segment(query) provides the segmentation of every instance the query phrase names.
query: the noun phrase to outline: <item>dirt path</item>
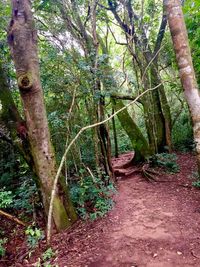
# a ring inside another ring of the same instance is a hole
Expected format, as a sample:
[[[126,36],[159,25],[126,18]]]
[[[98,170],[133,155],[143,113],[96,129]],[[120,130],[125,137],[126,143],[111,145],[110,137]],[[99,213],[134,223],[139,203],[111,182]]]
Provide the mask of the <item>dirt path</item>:
[[[57,250],[57,258],[55,262],[61,267],[135,267],[179,267],[200,266],[200,192],[196,189],[190,187],[192,181],[189,177],[195,168],[195,158],[189,154],[179,155],[179,163],[181,167],[181,172],[173,175],[162,175],[161,179],[170,181],[163,183],[148,183],[139,175],[134,175],[118,182],[119,192],[114,198],[116,203],[115,207],[105,218],[92,222],[85,223],[81,222],[77,223],[72,230],[54,236],[53,245],[54,250]],[[123,161],[128,159],[130,155],[125,155],[119,159]],[[115,161],[115,166],[119,163]],[[27,266],[24,262],[23,266]]]
[[[120,182],[119,190],[120,194],[116,198],[116,206],[109,216],[113,222],[109,227],[106,242],[108,252],[104,254],[102,258],[96,262],[91,263],[89,266],[130,266],[164,267],[193,266],[200,266],[200,230],[199,226],[200,214],[199,204],[200,198],[199,192],[190,188],[181,186],[186,184],[190,168],[194,166],[192,161],[185,156],[181,156],[180,161],[182,166],[182,170],[180,174],[171,176],[167,175],[161,179],[173,181],[177,179],[177,183],[174,182],[154,184],[145,183],[140,176],[135,176]]]

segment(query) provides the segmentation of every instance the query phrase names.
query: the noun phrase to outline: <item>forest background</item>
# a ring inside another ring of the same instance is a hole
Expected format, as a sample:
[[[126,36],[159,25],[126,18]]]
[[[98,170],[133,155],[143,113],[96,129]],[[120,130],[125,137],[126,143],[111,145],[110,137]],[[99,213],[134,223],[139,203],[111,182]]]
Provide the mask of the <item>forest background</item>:
[[[119,110],[125,108],[105,123],[82,132],[67,154],[59,178],[59,184],[55,192],[53,208],[53,221],[58,230],[68,227],[77,219],[77,215],[84,219],[94,219],[105,214],[113,205],[110,193],[114,188],[117,173],[112,168],[111,158],[127,151],[135,151],[132,164],[149,161],[154,157],[159,161],[175,166],[175,158],[174,151],[190,151],[195,149],[191,119],[180,80],[173,46],[162,1],[151,0],[143,1],[67,1],[35,0],[32,4],[32,17],[29,5],[20,5],[15,8],[19,1],[14,1],[11,9],[10,1],[2,0],[0,4],[0,151],[0,208],[26,221],[36,223],[42,212],[48,215],[53,182],[59,165],[66,148],[83,127],[101,122]],[[186,0],[183,4],[184,17],[187,26],[192,56],[198,85],[200,81],[200,31],[199,27],[200,15],[200,1]],[[30,32],[34,34],[37,28],[38,43],[30,39]],[[20,7],[27,16],[20,21]],[[41,92],[43,92],[46,110],[43,105]],[[43,148],[47,144],[47,151]]]

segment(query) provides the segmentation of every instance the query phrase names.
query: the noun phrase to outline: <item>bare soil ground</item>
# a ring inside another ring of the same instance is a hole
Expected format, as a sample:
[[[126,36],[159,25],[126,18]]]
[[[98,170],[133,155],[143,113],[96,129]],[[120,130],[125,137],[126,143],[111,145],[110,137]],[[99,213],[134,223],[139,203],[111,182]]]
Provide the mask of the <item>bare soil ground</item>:
[[[77,222],[70,230],[57,234],[53,235],[52,246],[53,250],[57,252],[57,257],[51,262],[54,267],[56,263],[60,267],[159,267],[179,267],[200,266],[200,191],[191,186],[193,180],[191,178],[192,173],[196,168],[196,161],[193,155],[187,153],[178,155],[178,162],[180,166],[180,172],[176,174],[166,174],[160,173],[159,179],[167,182],[161,182],[147,183],[143,177],[139,174],[128,175],[119,179],[118,184],[118,192],[114,197],[115,205],[112,211],[107,214],[104,218],[91,222]],[[22,247],[18,249],[12,263],[10,258],[9,264],[1,266],[33,266],[39,256],[41,251],[45,249],[45,244],[41,244],[39,249],[35,254],[32,259],[25,259],[21,256]],[[114,167],[118,168],[121,164],[126,162],[131,158],[131,154],[125,154],[113,160]],[[128,172],[134,170],[133,166],[124,172]]]

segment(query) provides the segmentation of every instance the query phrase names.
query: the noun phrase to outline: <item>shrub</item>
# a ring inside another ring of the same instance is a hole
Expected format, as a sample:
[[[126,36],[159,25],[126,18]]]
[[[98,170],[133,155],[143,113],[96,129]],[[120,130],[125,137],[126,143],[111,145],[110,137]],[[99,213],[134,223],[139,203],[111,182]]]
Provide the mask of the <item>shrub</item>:
[[[114,187],[111,183],[109,186],[105,186],[103,181],[99,178],[94,178],[90,176],[83,178],[75,184],[75,183],[71,185],[71,189],[70,190],[72,200],[81,218],[86,219],[90,218],[92,220],[105,215],[113,206],[113,202],[111,198],[111,193],[115,191]]]
[[[179,166],[176,161],[177,159],[176,155],[175,154],[161,153],[162,154],[157,154],[153,155],[150,159],[150,162],[152,166],[156,166],[163,167],[167,171],[172,173],[176,173],[179,172]]]
[[[32,249],[37,247],[40,240],[42,240],[44,238],[44,234],[42,230],[39,229],[33,225],[34,226],[28,226],[28,227],[25,231],[26,237],[27,235],[27,240],[28,246]]]
[[[192,127],[190,119],[188,112],[184,111],[183,112],[175,124],[172,131],[172,141],[175,149],[179,150],[184,152],[193,150],[194,146],[193,135]]]
[[[13,202],[13,197],[14,197],[11,191],[5,191],[5,188],[4,188],[0,190],[0,209],[5,208],[9,208]]]
[[[51,259],[57,254],[51,249],[53,248],[48,248],[42,255],[43,262],[44,261],[46,261]]]
[[[38,202],[38,195],[36,186],[32,179],[32,177],[26,176],[21,179],[21,182],[19,186],[15,191],[14,193],[15,195],[15,200],[13,206],[15,209],[19,210],[23,209],[26,213],[31,213],[33,209],[33,202]]]

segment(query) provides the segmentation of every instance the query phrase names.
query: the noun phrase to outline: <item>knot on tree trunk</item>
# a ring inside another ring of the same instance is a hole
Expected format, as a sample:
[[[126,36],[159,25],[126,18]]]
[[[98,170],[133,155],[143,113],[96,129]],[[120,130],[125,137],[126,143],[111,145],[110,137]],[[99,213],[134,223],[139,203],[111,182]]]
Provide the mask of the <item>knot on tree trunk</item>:
[[[25,90],[30,90],[33,85],[33,81],[32,76],[30,73],[26,73],[21,75],[18,77],[17,83],[18,81],[18,85],[20,89],[20,90],[27,91]]]

